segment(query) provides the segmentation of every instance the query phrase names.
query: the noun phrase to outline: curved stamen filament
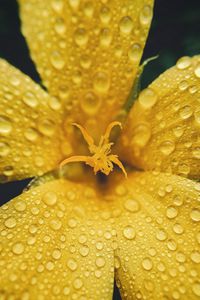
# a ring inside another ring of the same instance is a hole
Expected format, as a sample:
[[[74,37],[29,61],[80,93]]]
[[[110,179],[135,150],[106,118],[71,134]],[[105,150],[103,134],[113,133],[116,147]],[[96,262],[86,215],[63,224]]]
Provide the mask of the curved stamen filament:
[[[73,125],[80,129],[81,132],[83,136],[89,147],[89,152],[94,155],[88,156],[73,156],[66,159],[61,162],[60,165],[61,168],[65,165],[72,162],[84,162],[88,165],[94,168],[95,175],[98,171],[100,171],[107,175],[113,170],[113,164],[117,165],[122,171],[127,178],[127,174],[125,169],[123,165],[120,160],[119,160],[117,155],[110,154],[113,143],[109,142],[110,134],[113,127],[118,126],[122,127],[120,122],[114,121],[109,124],[103,136],[101,136],[98,146],[94,144],[94,140],[85,129],[80,125],[76,123],[73,123]]]

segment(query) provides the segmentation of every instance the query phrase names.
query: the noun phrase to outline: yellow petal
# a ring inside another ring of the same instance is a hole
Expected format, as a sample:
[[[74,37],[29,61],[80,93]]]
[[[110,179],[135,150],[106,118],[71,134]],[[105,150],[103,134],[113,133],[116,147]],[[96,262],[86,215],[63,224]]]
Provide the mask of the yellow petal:
[[[32,300],[39,299],[83,299],[91,300],[112,299],[114,274],[113,259],[113,251],[111,243],[112,231],[110,226],[106,220],[105,203],[100,201],[93,187],[88,184],[79,184],[71,183],[65,180],[56,180],[32,189],[11,201],[0,209],[0,232],[1,236],[0,245],[0,299],[11,299],[13,295],[15,299],[28,299]]]
[[[176,65],[164,73],[149,86],[146,90],[142,91],[130,114],[126,127],[122,135],[120,142],[121,159],[123,158],[132,164],[146,170],[150,170],[154,169],[172,172],[179,175],[200,178],[200,83],[200,56],[196,56],[192,58],[186,57],[179,59]]]
[[[0,176],[1,180],[17,178],[17,179],[32,176],[40,175],[56,167],[64,156],[61,150],[63,149],[67,151],[67,146],[60,142],[66,143],[63,138],[63,133],[61,129],[62,117],[62,106],[56,98],[52,98],[43,90],[29,78],[3,60],[0,60]]]
[[[144,173],[129,174],[128,179],[121,182],[116,186],[112,186],[113,193],[119,213],[116,218],[117,244],[115,254],[115,263],[117,282],[124,299],[171,299],[192,300],[199,299],[200,293],[200,283],[198,276],[200,269],[200,209],[199,205],[200,195],[200,184],[194,182],[176,175],[170,175],[146,172]]]
[[[153,0],[134,0],[130,1],[122,0],[111,1],[55,0],[29,0],[19,0],[21,10],[22,26],[23,32],[28,42],[31,51],[31,55],[36,64],[45,85],[51,94],[60,98],[72,112],[74,121],[84,126],[91,132],[92,130],[98,135],[102,134],[108,124],[115,116],[119,107],[123,104],[129,93],[133,82],[136,75],[151,21]],[[96,125],[101,123],[101,127]]]

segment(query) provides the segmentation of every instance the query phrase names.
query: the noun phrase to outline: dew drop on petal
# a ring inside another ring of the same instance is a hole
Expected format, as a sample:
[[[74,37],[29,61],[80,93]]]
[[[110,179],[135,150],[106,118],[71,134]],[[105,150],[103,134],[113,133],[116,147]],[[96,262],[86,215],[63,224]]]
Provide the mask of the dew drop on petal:
[[[125,238],[131,240],[135,238],[136,233],[132,226],[126,226],[123,231],[123,234]]]
[[[143,266],[144,270],[147,270],[148,271],[152,269],[153,265],[152,260],[149,258],[145,258],[144,260],[143,258],[142,264],[142,268]]]

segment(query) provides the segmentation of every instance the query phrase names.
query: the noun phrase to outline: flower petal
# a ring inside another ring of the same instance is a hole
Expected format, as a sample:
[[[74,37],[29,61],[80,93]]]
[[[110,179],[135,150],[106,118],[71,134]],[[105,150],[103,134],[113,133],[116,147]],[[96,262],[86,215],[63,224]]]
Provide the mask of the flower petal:
[[[0,232],[1,236],[0,247],[0,295],[10,299],[13,295],[17,299],[112,299],[114,274],[113,259],[113,251],[111,244],[112,233],[111,228],[106,220],[101,217],[107,205],[99,200],[93,187],[85,184],[77,184],[64,180],[56,180],[32,189],[11,201],[0,209]]]
[[[199,299],[200,293],[200,283],[198,276],[200,269],[200,208],[199,204],[200,196],[200,184],[176,175],[170,175],[146,172],[142,173],[130,174],[128,179],[121,182],[115,189],[116,206],[120,213],[116,219],[117,241],[118,245],[115,252],[115,263],[117,282],[124,299]]]
[[[6,61],[0,60],[0,176],[1,180],[12,179],[18,179],[33,176],[40,175],[58,166],[64,155],[61,150],[65,147],[63,133],[61,129],[62,117],[62,106],[57,99],[49,97],[47,93],[38,85],[25,75],[7,63]]]
[[[129,93],[133,82],[136,75],[151,21],[153,0],[134,0],[130,1],[124,0],[107,1],[59,0],[28,0],[19,0],[21,10],[22,28],[30,47],[32,58],[36,63],[44,84],[52,95],[60,97],[71,110],[75,122],[85,126],[91,133],[91,130],[103,133],[106,127],[115,116],[119,108],[123,104]],[[101,122],[102,126],[98,126]]]
[[[140,95],[131,112],[120,142],[121,154],[121,158],[125,158],[128,162],[148,171],[154,169],[172,172],[179,175],[200,178],[200,83],[200,56],[191,57],[184,57],[178,60],[177,64],[163,74],[157,79],[145,90]]]

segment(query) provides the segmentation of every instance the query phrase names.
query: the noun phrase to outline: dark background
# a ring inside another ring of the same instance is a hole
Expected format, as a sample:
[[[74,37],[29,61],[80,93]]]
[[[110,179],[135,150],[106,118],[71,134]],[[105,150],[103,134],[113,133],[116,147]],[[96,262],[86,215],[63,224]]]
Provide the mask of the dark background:
[[[150,32],[146,47],[144,53],[143,60],[152,56],[159,54],[159,58],[148,65],[144,72],[142,86],[146,86],[161,73],[168,68],[174,65],[177,59],[182,56],[187,55],[191,56],[200,53],[200,0],[155,0],[155,6],[153,23]],[[18,14],[18,10],[17,1],[13,0],[0,0],[0,57],[4,58],[38,82],[40,81],[39,77],[29,56],[28,48],[24,39],[20,32],[20,22]],[[0,184],[0,205],[19,194],[27,184],[29,180],[19,182]],[[114,300],[119,300],[120,296],[116,288],[114,296]]]

